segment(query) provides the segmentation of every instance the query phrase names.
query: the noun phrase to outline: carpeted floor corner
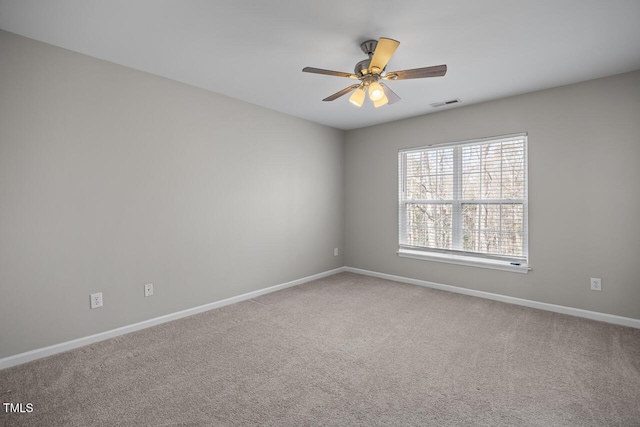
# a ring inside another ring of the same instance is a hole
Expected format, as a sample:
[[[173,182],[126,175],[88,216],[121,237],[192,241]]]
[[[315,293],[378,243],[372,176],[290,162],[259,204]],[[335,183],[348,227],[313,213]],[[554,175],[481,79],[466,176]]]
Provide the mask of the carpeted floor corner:
[[[32,402],[34,412],[25,414],[0,413],[0,426],[11,426],[431,426],[640,426],[640,330],[343,272],[333,276],[11,368],[0,371],[0,394],[3,402]]]

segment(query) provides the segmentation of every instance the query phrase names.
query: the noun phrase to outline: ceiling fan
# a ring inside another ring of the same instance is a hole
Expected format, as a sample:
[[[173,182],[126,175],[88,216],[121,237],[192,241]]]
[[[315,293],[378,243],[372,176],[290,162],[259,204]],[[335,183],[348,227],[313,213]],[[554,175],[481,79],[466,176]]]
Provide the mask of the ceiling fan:
[[[354,91],[350,98],[350,102],[359,107],[363,105],[367,88],[369,93],[369,97],[376,108],[388,104],[392,104],[400,100],[399,96],[379,80],[401,80],[444,76],[447,71],[447,65],[442,65],[390,72],[384,71],[388,62],[401,42],[383,37],[377,41],[369,40],[362,43],[361,48],[368,58],[357,63],[353,74],[310,67],[306,67],[301,71],[312,73],[343,77],[359,80],[360,83],[352,85],[322,100],[325,101],[332,101],[348,93]]]

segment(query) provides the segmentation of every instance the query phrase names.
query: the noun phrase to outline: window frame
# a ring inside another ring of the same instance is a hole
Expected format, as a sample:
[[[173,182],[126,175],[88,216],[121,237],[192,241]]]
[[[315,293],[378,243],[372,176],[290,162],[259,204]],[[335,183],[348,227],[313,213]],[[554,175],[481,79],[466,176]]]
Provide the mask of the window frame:
[[[397,254],[402,257],[448,263],[523,273],[530,271],[528,243],[529,243],[528,214],[528,136],[526,132],[453,142],[449,142],[402,149],[398,150],[398,237],[399,247]],[[461,180],[463,175],[462,166],[462,147],[509,141],[509,139],[522,139],[524,155],[524,199],[463,199]],[[523,208],[523,257],[517,257],[469,251],[461,249],[463,221],[462,207],[464,203],[478,204],[521,204]],[[407,153],[442,150],[450,147],[454,148],[453,155],[453,191],[451,200],[410,200],[405,198],[405,189],[407,185]],[[452,215],[451,232],[453,249],[443,249],[409,245],[405,243],[407,234],[407,206],[412,203],[435,204],[441,203],[452,204]]]

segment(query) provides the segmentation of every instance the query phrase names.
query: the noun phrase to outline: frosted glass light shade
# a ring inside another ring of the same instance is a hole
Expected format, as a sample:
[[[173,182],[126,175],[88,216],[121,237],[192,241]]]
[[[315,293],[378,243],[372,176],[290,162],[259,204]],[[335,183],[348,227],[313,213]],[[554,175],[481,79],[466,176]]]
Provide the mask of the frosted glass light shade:
[[[388,103],[388,99],[384,93],[383,92],[383,97],[378,100],[373,102],[376,109],[377,108],[386,104]]]
[[[384,97],[385,97],[385,95],[383,87],[377,82],[374,82],[369,85],[369,98],[374,102],[378,101]]]
[[[365,97],[365,91],[364,87],[359,87],[361,88],[356,89],[349,99],[350,102],[355,105],[359,107],[361,107],[363,104]]]

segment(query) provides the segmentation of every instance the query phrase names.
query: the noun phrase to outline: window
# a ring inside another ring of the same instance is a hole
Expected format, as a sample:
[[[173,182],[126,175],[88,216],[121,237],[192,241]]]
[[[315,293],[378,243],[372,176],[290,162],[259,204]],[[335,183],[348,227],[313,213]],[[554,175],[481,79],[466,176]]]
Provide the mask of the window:
[[[525,272],[528,270],[527,199],[527,134],[519,134],[403,150],[399,151],[399,225],[400,247],[398,254],[402,256]]]

